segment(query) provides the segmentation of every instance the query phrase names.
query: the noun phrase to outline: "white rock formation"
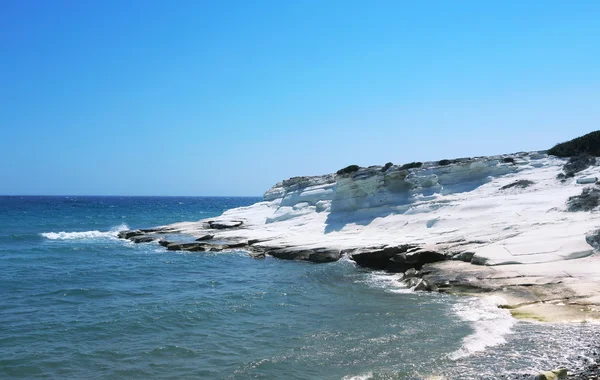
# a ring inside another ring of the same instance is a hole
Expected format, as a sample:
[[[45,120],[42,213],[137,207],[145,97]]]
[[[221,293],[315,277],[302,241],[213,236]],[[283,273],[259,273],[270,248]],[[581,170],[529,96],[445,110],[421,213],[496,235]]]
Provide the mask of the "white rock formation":
[[[597,186],[592,183],[578,183],[575,178],[557,179],[565,160],[535,152],[510,155],[453,160],[445,165],[430,161],[417,168],[405,169],[397,165],[385,169],[379,166],[364,168],[348,174],[290,178],[277,184],[265,193],[263,202],[226,211],[218,221],[244,221],[240,228],[214,231],[215,239],[239,241],[243,239],[260,241],[252,246],[267,249],[337,250],[391,246],[406,244],[428,246],[476,264],[499,268],[492,272],[480,271],[485,278],[512,278],[516,285],[527,282],[544,285],[540,278],[567,283],[578,281],[589,285],[585,290],[572,286],[574,297],[590,297],[600,293],[600,268],[600,261],[595,256],[581,259],[594,254],[594,248],[586,240],[586,234],[600,229],[600,214],[596,211],[568,212],[566,204],[569,197],[581,194],[584,188]],[[206,221],[174,224],[167,227],[198,236],[205,234]],[[577,174],[585,178],[600,177],[600,167],[593,166]],[[569,273],[562,272],[561,265],[545,265],[545,263],[559,263],[569,259]],[[451,267],[466,271],[464,265]],[[528,302],[546,302],[541,299]],[[523,278],[520,283],[513,278]]]

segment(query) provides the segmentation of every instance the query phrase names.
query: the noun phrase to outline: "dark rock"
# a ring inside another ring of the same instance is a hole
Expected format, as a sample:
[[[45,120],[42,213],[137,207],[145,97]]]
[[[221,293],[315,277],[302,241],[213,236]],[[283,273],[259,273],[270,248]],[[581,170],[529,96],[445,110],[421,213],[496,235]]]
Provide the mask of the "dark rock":
[[[505,163],[510,163],[514,164],[515,163],[515,159],[511,157],[505,157],[501,160]]]
[[[590,211],[600,205],[600,189],[594,187],[592,188],[585,188],[580,195],[570,197],[567,201],[567,209],[569,212],[586,211]]]
[[[166,240],[162,239],[158,241],[158,244],[164,247],[166,247],[171,244],[173,243]]]
[[[589,233],[586,234],[586,242],[591,246],[597,251],[599,251],[600,249],[600,229],[589,232]]]
[[[390,259],[396,255],[405,252],[410,249],[417,247],[414,245],[402,245],[398,246],[392,246],[376,248],[366,248],[346,250],[342,251],[342,254],[348,254],[352,260],[354,260],[359,266],[377,269],[387,269],[390,264]]]
[[[167,250],[178,251],[189,251],[193,252],[202,251],[206,251],[206,246],[205,244],[197,243],[172,243],[167,245]]]
[[[475,252],[469,251],[465,251],[457,254],[452,257],[453,260],[458,260],[466,262],[471,262],[475,254]]]
[[[135,243],[142,243],[151,242],[157,239],[156,238],[156,237],[146,235],[142,235],[140,236],[135,236],[129,239],[130,240]]]
[[[250,255],[249,256],[253,258],[259,259],[264,258],[266,257],[265,253],[259,252],[261,253],[256,253],[252,252],[248,254]]]
[[[409,269],[414,268],[420,270],[424,264],[447,260],[449,258],[444,254],[436,251],[428,250],[418,250],[411,252],[399,253],[393,256],[389,261],[389,263],[386,269],[391,272],[405,272]]]
[[[534,182],[529,180],[517,180],[517,181],[501,187],[500,190],[505,190],[507,189],[516,187],[517,188],[526,188],[534,184]]]
[[[129,239],[135,236],[145,235],[139,230],[131,231],[127,230],[129,231],[120,231],[118,234],[118,238],[125,239]]]
[[[228,229],[240,227],[243,223],[242,221],[209,221],[208,223],[211,229]]]
[[[236,242],[234,243],[230,243],[226,244],[226,246],[228,249],[241,248],[246,247],[248,244],[245,242]]]
[[[207,234],[209,235],[205,235],[196,239],[195,241],[203,241],[210,240],[214,238],[214,235]]]
[[[254,244],[266,241],[265,239],[250,239],[247,244],[250,245],[254,245]]]
[[[140,229],[139,231],[146,233],[152,233],[159,232],[162,230],[159,228],[151,228],[147,229]]]
[[[308,249],[300,247],[285,247],[283,248],[267,249],[265,253],[277,258],[291,260],[300,260],[321,263],[331,262],[339,260],[341,253],[339,249],[323,248]]]

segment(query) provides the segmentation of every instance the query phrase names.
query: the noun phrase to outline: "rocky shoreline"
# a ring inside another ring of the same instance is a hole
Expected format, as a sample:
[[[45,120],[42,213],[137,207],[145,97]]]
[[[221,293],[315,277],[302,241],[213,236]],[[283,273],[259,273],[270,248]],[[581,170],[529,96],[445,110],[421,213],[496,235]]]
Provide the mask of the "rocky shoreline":
[[[263,201],[250,206],[227,210],[217,218],[118,233],[119,237],[137,243],[157,242],[167,250],[199,253],[243,250],[256,259],[272,256],[279,259],[326,263],[348,258],[361,267],[403,274],[399,280],[409,289],[475,296],[490,296],[501,301],[496,306],[509,310],[514,318],[540,322],[600,322],[600,255],[595,254],[600,248],[600,167],[596,158],[583,155],[567,159],[551,156],[544,152],[521,152],[515,154],[397,165],[373,166],[365,168],[351,165],[333,174],[311,177],[294,177],[276,184],[264,194]],[[598,366],[594,364],[568,376],[573,379],[593,378],[598,375]]]

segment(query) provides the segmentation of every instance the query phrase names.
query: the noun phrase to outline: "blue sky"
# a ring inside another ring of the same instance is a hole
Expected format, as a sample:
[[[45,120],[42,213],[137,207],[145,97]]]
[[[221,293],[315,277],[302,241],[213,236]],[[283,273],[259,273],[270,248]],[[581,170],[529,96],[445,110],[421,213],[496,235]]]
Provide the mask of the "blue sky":
[[[600,128],[600,2],[590,1],[193,1],[44,1],[4,0],[0,2],[0,194],[195,195],[260,195],[275,182],[292,176],[325,174],[350,164],[368,165],[407,162],[550,148],[554,144]]]

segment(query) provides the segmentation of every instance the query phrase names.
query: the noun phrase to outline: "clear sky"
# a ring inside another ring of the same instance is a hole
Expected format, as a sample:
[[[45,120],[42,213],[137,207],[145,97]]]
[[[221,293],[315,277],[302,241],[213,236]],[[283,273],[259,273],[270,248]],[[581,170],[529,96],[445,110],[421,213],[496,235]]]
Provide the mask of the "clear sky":
[[[276,182],[292,176],[324,174],[353,163],[364,166],[541,149],[600,128],[600,1],[322,1],[124,1],[92,0],[52,1],[0,0],[0,194],[195,195],[259,195]]]

